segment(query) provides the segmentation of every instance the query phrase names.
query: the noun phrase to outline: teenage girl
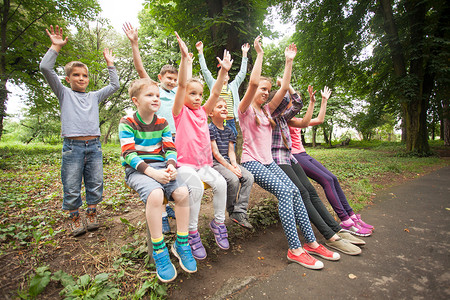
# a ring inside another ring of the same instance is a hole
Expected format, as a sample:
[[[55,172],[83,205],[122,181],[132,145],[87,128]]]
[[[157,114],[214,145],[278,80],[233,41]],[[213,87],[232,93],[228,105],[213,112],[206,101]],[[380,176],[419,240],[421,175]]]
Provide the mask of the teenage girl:
[[[343,230],[330,214],[324,205],[301,167],[291,153],[291,140],[287,121],[299,112],[303,105],[302,100],[290,85],[289,90],[281,102],[289,103],[292,98],[292,105],[288,107],[285,111],[278,113],[274,112],[271,116],[275,119],[276,126],[273,130],[272,141],[272,155],[275,161],[297,187],[300,192],[310,220],[327,240],[325,245],[350,255],[356,255],[361,253],[361,249],[353,244],[363,245],[365,242],[352,236],[352,235],[346,232],[339,232]],[[339,259],[339,254],[330,251],[321,245],[314,249],[305,244],[304,248],[308,253],[317,255],[325,259],[331,260],[335,260]],[[311,119],[314,108],[315,99],[312,87],[309,85],[308,90],[310,97],[310,104],[303,120],[307,124]],[[331,93],[329,89],[325,87],[325,91],[321,93],[325,97],[329,97]],[[280,79],[276,82],[281,84]],[[271,100],[269,95],[269,101]]]
[[[284,74],[280,89],[269,104],[262,106],[268,98],[271,87],[271,83],[269,79],[260,76],[261,72],[263,56],[264,53],[260,43],[260,36],[254,40],[254,46],[257,53],[257,57],[253,67],[248,88],[239,105],[238,113],[243,137],[243,148],[241,162],[244,167],[253,174],[255,182],[263,188],[276,196],[279,202],[278,207],[280,219],[289,245],[287,256],[288,260],[298,263],[308,268],[315,269],[323,269],[323,263],[312,257],[302,248],[297,230],[297,224],[304,236],[308,245],[315,249],[319,246],[313,232],[299,191],[286,175],[273,160],[271,152],[272,125],[275,125],[270,115],[277,109],[282,110],[286,107],[278,107],[288,89],[291,75],[293,60],[297,52],[296,46],[292,44],[287,47],[285,51],[286,60]]]
[[[204,182],[211,186],[213,193],[214,218],[210,223],[210,227],[214,234],[216,242],[221,249],[229,249],[227,229],[224,223],[225,217],[227,184],[225,180],[213,167],[211,144],[207,117],[211,112],[220,94],[224,79],[227,75],[232,63],[230,54],[225,49],[223,59],[217,58],[221,67],[217,80],[206,103],[202,106],[203,86],[199,80],[193,79],[178,83],[177,95],[172,109],[177,133],[175,143],[178,155],[177,159],[178,175],[187,185],[190,191],[190,211],[188,240],[191,247],[193,256],[197,259],[206,259],[206,251],[202,244],[198,229],[198,219],[204,188]],[[181,48],[187,51],[187,47],[177,34]],[[186,72],[187,63],[180,66],[180,79],[181,71]]]
[[[374,227],[361,220],[361,216],[355,213],[348,202],[336,176],[319,162],[307,154],[305,149],[302,144],[301,137],[301,128],[318,125],[323,123],[325,114],[328,97],[322,97],[322,102],[318,117],[313,119],[308,123],[303,122],[301,118],[292,118],[288,123],[290,127],[290,133],[292,141],[292,153],[308,177],[312,178],[322,186],[329,202],[338,216],[341,220],[340,226],[346,231],[359,236],[370,236]]]

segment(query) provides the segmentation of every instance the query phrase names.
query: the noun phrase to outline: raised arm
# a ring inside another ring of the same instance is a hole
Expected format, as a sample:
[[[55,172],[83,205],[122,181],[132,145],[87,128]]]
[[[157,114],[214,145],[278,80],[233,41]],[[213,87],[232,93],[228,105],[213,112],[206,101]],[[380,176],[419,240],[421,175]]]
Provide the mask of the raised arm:
[[[292,70],[293,61],[297,53],[297,49],[296,45],[292,42],[285,50],[285,59],[286,57],[285,67],[280,89],[277,91],[273,98],[269,103],[269,109],[272,114],[281,102],[284,96],[288,91],[290,83]]]
[[[187,82],[188,60],[189,53],[188,49],[186,45],[179,36],[177,32],[175,32],[180,49],[181,55],[181,60],[178,75],[178,88],[176,93],[173,107],[172,112],[174,116],[178,116],[183,108],[185,95],[186,93]]]
[[[50,87],[60,100],[63,94],[64,87],[54,69],[55,62],[59,52],[63,46],[67,44],[68,38],[69,37],[63,38],[63,29],[56,25],[55,30],[51,24],[50,31],[47,28],[46,31],[50,39],[52,44],[47,52],[44,56],[40,64],[40,69],[47,81]]]
[[[239,104],[239,108],[240,112],[245,113],[248,108],[251,104],[256,91],[259,85],[260,78],[261,74],[263,57],[264,53],[260,42],[261,38],[259,35],[254,41],[254,47],[257,53],[257,57],[254,64],[250,77],[248,87],[244,96]]]
[[[103,52],[103,55],[107,64],[110,78],[110,84],[95,92],[97,93],[99,102],[100,102],[106,99],[119,89],[120,85],[119,80],[116,69],[114,66],[114,62],[115,56],[112,51],[107,48],[105,48]]]
[[[191,79],[192,77],[192,68],[194,57],[192,52],[191,52],[187,54],[189,55],[188,56],[187,58],[188,62],[187,67],[188,68],[187,71],[187,80]]]
[[[209,98],[203,106],[207,114],[211,113],[215,105],[216,101],[220,95],[224,80],[228,72],[232,65],[231,54],[226,50],[224,50],[223,59],[216,57],[221,67],[218,74],[218,77],[211,90]]]
[[[310,96],[310,100],[308,108],[303,118],[300,118],[292,120],[292,119],[288,121],[288,125],[292,127],[303,128],[307,127],[311,124],[310,123],[314,109],[315,101],[316,103],[315,94],[315,90],[313,93],[313,88],[312,86],[308,86],[308,91]]]
[[[332,91],[326,85],[323,90],[321,92],[322,98],[321,107],[318,116],[310,121],[309,126],[313,126],[321,124],[324,122],[324,118],[326,113],[327,102],[330,96]]]
[[[140,54],[138,43],[138,30],[134,28],[133,28],[131,24],[127,22],[123,26],[123,30],[130,41],[132,49],[133,60],[136,71],[137,71],[140,78],[150,78],[144,68]]]
[[[203,52],[203,45],[202,41],[198,41],[195,46],[198,52],[198,56],[202,74],[209,89],[211,90],[212,86],[213,85],[215,80],[212,75],[212,74],[209,70],[206,63]]]
[[[247,54],[250,48],[250,46],[248,43],[244,43],[241,48],[242,52],[242,59],[240,69],[234,80],[229,84],[232,85],[236,85],[236,89],[237,88],[241,85],[245,78],[247,73],[247,67],[248,59]]]

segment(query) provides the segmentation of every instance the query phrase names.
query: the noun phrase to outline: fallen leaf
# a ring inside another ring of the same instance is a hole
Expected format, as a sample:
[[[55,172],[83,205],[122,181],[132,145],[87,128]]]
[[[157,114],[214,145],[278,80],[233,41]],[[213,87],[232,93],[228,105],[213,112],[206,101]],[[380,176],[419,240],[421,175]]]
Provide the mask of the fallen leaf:
[[[306,275],[306,273],[303,273],[302,276],[305,277]]]
[[[409,229],[405,228],[404,231],[409,233]]]
[[[351,273],[347,276],[351,279],[356,279],[357,277],[357,276]]]
[[[446,210],[450,210],[450,208],[447,207]]]

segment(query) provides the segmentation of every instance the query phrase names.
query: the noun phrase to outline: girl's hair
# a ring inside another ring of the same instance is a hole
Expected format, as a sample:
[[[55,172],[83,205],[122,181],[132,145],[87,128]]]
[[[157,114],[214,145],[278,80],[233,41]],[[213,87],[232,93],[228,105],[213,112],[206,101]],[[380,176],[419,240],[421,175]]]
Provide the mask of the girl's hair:
[[[276,126],[276,124],[275,122],[268,114],[265,108],[263,106],[261,109],[266,117],[267,117],[272,128],[273,130]],[[258,117],[256,111],[254,107],[251,108],[253,109],[255,116],[255,121],[258,127],[259,125],[260,127],[261,122]]]
[[[191,78],[187,80],[187,85],[189,85],[191,83],[199,83],[203,88],[203,83],[200,79],[196,78]]]
[[[271,78],[270,77],[266,77],[262,76],[260,77],[260,81],[268,81],[272,86],[273,84],[273,82]]]

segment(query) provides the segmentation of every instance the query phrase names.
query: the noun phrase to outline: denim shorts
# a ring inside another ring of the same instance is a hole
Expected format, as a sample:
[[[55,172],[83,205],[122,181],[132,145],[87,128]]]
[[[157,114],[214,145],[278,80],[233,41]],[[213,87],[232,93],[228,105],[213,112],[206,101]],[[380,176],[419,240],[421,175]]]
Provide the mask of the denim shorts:
[[[102,150],[99,138],[92,139],[87,141],[64,138],[62,151],[61,176],[63,187],[63,204],[62,208],[65,210],[74,210],[82,206],[81,191],[81,187],[82,181],[84,181],[86,192],[86,204],[91,205],[97,204],[102,200],[103,188],[103,173]]]
[[[153,190],[158,189],[162,189],[165,195],[168,200],[173,201],[171,196],[174,191],[180,187],[185,186],[178,178],[165,184],[163,184],[148,176],[130,167],[125,169],[125,181],[127,185],[138,193],[142,202],[146,203],[149,196]],[[156,169],[166,169],[166,162],[155,162],[148,165]]]

